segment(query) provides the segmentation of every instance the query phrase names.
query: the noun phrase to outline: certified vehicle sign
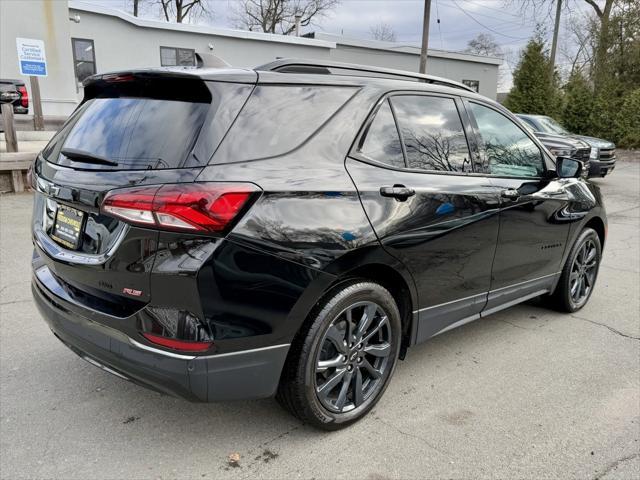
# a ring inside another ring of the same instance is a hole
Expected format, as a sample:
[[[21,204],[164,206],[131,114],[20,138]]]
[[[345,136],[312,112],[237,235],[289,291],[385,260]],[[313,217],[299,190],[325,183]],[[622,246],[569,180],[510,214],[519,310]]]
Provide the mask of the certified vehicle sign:
[[[36,39],[16,38],[18,57],[18,61],[21,75],[30,76],[38,76],[47,77],[47,67],[44,41]]]

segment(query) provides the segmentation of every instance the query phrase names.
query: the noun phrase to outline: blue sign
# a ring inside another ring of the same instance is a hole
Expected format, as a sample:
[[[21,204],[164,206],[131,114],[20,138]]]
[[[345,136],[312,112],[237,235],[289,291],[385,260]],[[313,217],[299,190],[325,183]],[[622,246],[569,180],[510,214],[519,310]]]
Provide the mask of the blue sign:
[[[20,62],[20,71],[22,75],[37,76],[46,76],[47,74],[46,67],[46,63],[42,62],[24,61],[24,60]]]

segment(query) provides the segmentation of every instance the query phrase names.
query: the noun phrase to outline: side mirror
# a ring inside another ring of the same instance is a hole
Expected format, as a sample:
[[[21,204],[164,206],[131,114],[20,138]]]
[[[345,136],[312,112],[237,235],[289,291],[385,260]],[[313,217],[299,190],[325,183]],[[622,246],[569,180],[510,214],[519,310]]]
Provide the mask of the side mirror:
[[[572,158],[564,157],[558,157],[556,160],[556,173],[559,178],[580,178],[583,170],[583,162]]]

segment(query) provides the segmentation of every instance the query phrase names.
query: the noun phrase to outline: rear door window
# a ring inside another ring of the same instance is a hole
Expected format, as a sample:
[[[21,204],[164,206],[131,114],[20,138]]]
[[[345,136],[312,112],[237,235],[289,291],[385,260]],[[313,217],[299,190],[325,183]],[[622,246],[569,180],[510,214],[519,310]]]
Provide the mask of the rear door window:
[[[405,161],[399,136],[395,121],[388,100],[385,100],[377,112],[369,127],[364,140],[360,149],[361,154],[373,160],[398,168],[405,168]]]
[[[391,103],[395,111],[398,124],[405,147],[408,168],[442,172],[472,172],[469,149],[460,116],[453,98],[418,95],[399,95],[391,98]]]

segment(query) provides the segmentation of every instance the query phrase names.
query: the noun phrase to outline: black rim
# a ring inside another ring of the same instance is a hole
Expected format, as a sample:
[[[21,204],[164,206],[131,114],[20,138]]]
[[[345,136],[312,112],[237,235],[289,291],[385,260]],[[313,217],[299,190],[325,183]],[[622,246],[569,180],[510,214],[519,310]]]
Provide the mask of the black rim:
[[[342,413],[354,410],[373,397],[382,389],[384,378],[392,357],[392,334],[388,316],[380,306],[372,302],[359,302],[344,310],[332,321],[325,333],[315,363],[315,387],[317,398],[324,407],[331,412]]]
[[[579,305],[585,302],[592,290],[596,278],[598,259],[597,248],[593,240],[587,240],[580,248],[573,262],[569,279],[570,293],[571,299],[575,305]]]

